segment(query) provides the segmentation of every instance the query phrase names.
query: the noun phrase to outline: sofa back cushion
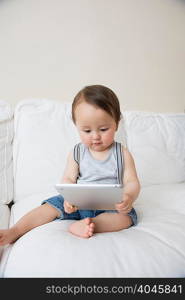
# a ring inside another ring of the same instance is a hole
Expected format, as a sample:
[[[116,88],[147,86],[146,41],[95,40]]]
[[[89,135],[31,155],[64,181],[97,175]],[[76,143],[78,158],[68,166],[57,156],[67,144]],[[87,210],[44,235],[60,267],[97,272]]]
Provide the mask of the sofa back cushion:
[[[79,140],[79,136],[71,118],[71,103],[67,102],[64,103],[48,99],[26,99],[19,102],[15,108],[14,123],[14,142],[13,146],[14,168],[14,201],[23,200],[32,195],[42,195],[42,197],[51,196],[57,194],[53,184],[59,181],[62,176],[66,162],[67,154]],[[116,140],[127,145],[134,158],[138,175],[142,186],[155,184],[174,183],[185,181],[185,114],[162,114],[142,112],[127,111],[123,113],[123,118],[120,123],[116,136]]]
[[[134,158],[139,178],[142,186],[145,186],[155,184],[176,183],[185,181],[185,114],[175,113],[171,114],[169,113],[163,114],[159,113],[137,112],[131,111],[133,112],[125,112],[124,116],[127,135],[127,145]]]
[[[53,184],[57,183],[61,179],[66,162],[67,155],[74,145],[80,141],[75,125],[73,123],[71,116],[71,103],[65,101],[65,103],[49,99],[26,99],[19,102],[16,107],[14,116],[15,130],[13,151],[14,161],[14,201],[24,200],[29,196],[34,194],[50,196],[57,194]],[[117,140],[124,142],[124,130],[122,121],[121,120],[117,134]]]
[[[6,204],[10,203],[12,201],[13,197],[13,166],[12,153],[13,131],[13,110],[9,104],[5,101],[4,100],[0,100],[0,202]]]

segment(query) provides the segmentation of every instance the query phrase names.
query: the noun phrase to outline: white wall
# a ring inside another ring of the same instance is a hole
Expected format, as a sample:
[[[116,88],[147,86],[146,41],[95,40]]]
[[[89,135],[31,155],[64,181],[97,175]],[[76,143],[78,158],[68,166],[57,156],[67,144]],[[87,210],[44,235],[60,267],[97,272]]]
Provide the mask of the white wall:
[[[63,101],[71,101],[80,88],[88,84],[103,84],[108,86],[116,92],[124,109],[131,110],[143,110],[163,112],[183,112],[185,108],[185,1],[175,0],[4,0],[0,0],[0,99],[4,99],[15,105],[19,100],[29,97],[40,97],[56,99]]]

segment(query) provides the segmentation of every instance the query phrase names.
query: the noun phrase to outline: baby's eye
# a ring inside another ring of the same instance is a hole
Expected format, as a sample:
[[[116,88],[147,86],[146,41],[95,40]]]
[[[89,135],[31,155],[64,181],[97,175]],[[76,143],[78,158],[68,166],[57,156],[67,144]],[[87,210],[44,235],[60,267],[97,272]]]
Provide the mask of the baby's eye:
[[[104,132],[108,130],[108,128],[101,128],[100,131]]]
[[[85,133],[90,133],[92,131],[90,130],[84,130]]]

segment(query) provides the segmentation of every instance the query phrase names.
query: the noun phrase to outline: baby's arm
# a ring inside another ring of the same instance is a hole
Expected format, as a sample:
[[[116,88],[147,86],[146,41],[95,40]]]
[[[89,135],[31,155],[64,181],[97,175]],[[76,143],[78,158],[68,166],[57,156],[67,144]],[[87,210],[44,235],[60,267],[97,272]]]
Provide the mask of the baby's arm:
[[[140,191],[140,185],[137,174],[133,158],[131,154],[126,148],[122,148],[124,158],[124,162],[125,166],[123,180],[124,189],[122,202],[117,204],[116,205],[116,209],[120,212],[127,213],[132,209],[132,205],[138,196]]]
[[[68,154],[67,161],[64,171],[61,181],[61,183],[76,183],[79,171],[77,162],[74,160],[73,155],[73,151],[72,151]]]
[[[61,181],[61,183],[73,184],[76,183],[79,171],[78,166],[78,165],[74,159],[73,156],[73,151],[71,151],[68,156],[67,158],[67,162],[64,171]],[[64,209],[66,213],[71,213],[76,211],[77,209],[78,208],[72,205],[66,201],[64,201]]]

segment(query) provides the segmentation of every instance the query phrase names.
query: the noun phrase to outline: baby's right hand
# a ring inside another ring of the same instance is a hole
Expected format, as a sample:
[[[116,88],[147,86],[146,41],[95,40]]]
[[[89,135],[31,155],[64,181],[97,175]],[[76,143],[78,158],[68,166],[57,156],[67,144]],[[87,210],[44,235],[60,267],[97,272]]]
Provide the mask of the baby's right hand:
[[[64,200],[64,211],[69,214],[70,214],[78,210],[78,208],[76,206],[72,205],[68,202]]]

